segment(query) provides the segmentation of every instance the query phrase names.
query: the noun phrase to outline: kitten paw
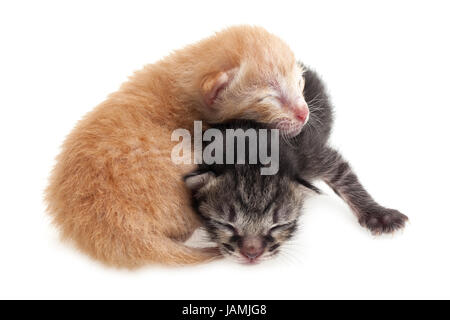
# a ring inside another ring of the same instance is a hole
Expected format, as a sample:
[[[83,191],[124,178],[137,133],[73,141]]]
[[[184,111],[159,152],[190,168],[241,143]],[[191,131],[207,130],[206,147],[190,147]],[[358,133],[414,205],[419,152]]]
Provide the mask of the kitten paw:
[[[203,253],[207,254],[210,258],[211,260],[215,260],[223,258],[223,256],[219,248],[220,247],[208,247],[202,249]]]
[[[408,217],[398,211],[393,209],[381,208],[373,212],[367,213],[360,218],[359,222],[362,226],[367,228],[375,235],[379,235],[388,233],[392,233],[404,227]]]

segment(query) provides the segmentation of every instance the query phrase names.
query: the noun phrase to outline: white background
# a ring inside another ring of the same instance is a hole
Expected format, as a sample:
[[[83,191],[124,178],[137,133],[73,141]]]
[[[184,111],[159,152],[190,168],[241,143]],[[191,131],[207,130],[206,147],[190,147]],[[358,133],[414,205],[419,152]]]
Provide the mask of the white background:
[[[449,87],[450,72],[449,9],[448,1],[328,1],[226,1],[71,1],[2,1],[0,5],[0,134],[1,144],[0,171],[0,298],[114,298],[209,299],[381,298],[450,298],[449,249],[450,212],[448,207],[449,157],[448,137],[450,116]],[[134,71],[176,49],[230,25],[243,23],[261,25],[287,41],[299,59],[318,70],[328,85],[337,113],[332,141],[350,161],[366,187],[381,204],[401,210],[411,218],[404,232],[376,239],[360,227],[348,208],[330,191],[307,202],[298,238],[285,255],[274,261],[252,267],[221,261],[196,267],[178,268],[148,267],[132,272],[106,268],[59,241],[57,232],[49,223],[42,197],[49,173],[64,138],[79,119],[112,92]]]

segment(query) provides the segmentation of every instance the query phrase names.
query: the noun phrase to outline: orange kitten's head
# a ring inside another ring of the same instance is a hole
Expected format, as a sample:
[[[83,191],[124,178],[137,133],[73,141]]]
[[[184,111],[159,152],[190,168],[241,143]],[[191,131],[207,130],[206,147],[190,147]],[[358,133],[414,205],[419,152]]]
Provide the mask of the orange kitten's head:
[[[296,60],[290,48],[280,39],[261,28],[244,26],[240,26],[227,29],[207,40],[202,45],[208,44],[207,48],[209,56],[209,63],[205,73],[200,80],[200,91],[203,113],[206,119],[212,122],[220,122],[230,119],[242,118],[272,124],[288,135],[294,136],[298,134],[309,118],[309,111],[303,95],[304,80],[302,76],[303,70]]]

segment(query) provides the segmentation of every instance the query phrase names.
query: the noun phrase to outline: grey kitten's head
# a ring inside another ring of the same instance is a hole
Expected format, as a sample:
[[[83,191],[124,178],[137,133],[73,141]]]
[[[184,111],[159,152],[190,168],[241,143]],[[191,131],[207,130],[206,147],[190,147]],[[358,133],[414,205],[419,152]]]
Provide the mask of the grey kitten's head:
[[[238,166],[233,170],[227,170],[218,175],[210,171],[204,172],[195,172],[185,177],[186,184],[193,192],[194,206],[202,218],[212,241],[216,242],[224,255],[232,257],[242,263],[254,263],[264,260],[277,254],[284,243],[291,238],[297,227],[297,223],[305,196],[311,191],[300,183],[282,175],[265,176],[259,175],[259,170],[255,170],[248,166]]]

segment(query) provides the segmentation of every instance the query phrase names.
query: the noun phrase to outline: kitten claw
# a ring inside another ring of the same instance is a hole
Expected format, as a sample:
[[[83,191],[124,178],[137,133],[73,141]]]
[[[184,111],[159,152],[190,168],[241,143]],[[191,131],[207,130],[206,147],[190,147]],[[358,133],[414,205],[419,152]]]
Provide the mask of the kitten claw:
[[[405,224],[408,220],[407,216],[394,209],[389,209],[383,208],[376,211],[368,213],[364,215],[359,219],[359,223],[364,227],[368,228],[372,233],[373,235],[377,235],[393,233],[398,230],[404,228]]]

